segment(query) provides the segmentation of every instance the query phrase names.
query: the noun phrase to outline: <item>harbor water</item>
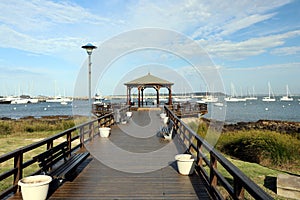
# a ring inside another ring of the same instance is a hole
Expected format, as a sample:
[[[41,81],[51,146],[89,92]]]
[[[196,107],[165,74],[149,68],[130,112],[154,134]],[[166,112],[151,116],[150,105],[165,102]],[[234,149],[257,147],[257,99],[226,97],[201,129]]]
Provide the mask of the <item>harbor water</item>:
[[[298,98],[294,98],[294,101],[289,102],[285,102],[277,100],[276,102],[264,102],[260,99],[254,101],[238,102],[223,102],[223,106],[217,105],[213,103],[208,103],[208,114],[204,115],[204,117],[209,118],[214,118],[210,115],[219,111],[226,112],[225,117],[225,122],[228,123],[245,122],[256,121],[261,119],[272,120],[293,121],[300,122],[300,101],[298,101]],[[62,105],[59,103],[53,103],[41,102],[34,104],[0,104],[0,118],[6,118],[17,119],[26,117],[31,116],[37,118],[45,116],[53,116],[66,115],[70,116],[75,115],[88,115],[88,101],[82,101],[77,100],[72,103],[68,103],[67,105]]]

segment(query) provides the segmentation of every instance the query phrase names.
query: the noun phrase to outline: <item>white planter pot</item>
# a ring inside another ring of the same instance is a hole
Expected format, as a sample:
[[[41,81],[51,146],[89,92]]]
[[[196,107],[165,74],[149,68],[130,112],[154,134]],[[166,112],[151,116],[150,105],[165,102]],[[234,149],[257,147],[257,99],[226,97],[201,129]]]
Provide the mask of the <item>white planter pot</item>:
[[[109,137],[111,128],[107,127],[102,127],[100,128],[99,129],[100,133],[100,137]]]
[[[49,183],[53,180],[52,179],[50,176],[44,175],[36,175],[34,176],[29,176],[19,180],[18,184],[21,188],[22,196],[23,200],[45,200],[47,197],[49,187]]]
[[[189,175],[193,173],[194,171],[195,164],[194,163],[195,160],[192,155],[188,154],[179,154],[175,156],[175,160],[177,161],[178,172],[183,175]]]
[[[132,116],[132,112],[126,112],[126,116],[130,118]]]
[[[166,124],[167,124],[169,118],[168,117],[164,117],[166,118],[163,118],[163,123]]]
[[[166,113],[161,113],[160,116],[162,119],[166,117]]]

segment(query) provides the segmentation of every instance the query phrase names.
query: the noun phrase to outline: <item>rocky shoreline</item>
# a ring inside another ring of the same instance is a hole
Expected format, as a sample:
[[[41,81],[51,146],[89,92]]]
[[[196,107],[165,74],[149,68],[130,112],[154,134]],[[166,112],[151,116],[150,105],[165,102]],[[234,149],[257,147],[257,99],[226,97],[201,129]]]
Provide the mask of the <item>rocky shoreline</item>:
[[[23,117],[18,119],[16,119],[5,117],[1,117],[0,120],[38,120],[36,121],[41,120],[56,120],[69,119],[73,119],[74,117],[75,116],[63,115],[52,115],[50,116],[42,116],[37,118],[32,116]]]
[[[242,131],[245,130],[263,130],[274,131],[282,133],[291,134],[295,134],[300,135],[300,122],[281,121],[279,120],[259,120],[255,122],[240,122],[233,124],[227,124],[225,123],[223,127],[222,132]],[[68,120],[74,118],[74,116],[62,115],[59,115],[55,116],[44,116],[40,118],[35,118],[31,116],[26,117],[18,119],[14,119],[3,117],[5,118],[0,118],[0,120],[22,120],[33,119],[38,121],[39,120]],[[188,123],[193,121],[200,120],[197,118],[183,118],[184,123]],[[211,120],[206,118],[201,118],[199,123],[206,123],[208,126]]]
[[[300,122],[281,121],[279,120],[259,120],[255,122],[240,122],[233,124],[226,124],[226,122],[223,126],[222,132],[226,132],[243,131],[254,130],[275,131],[281,133],[291,134],[296,135],[300,138]],[[207,124],[208,126],[211,120],[206,118],[200,118],[201,122]]]
[[[280,133],[284,133],[291,134],[300,133],[300,122],[294,122],[275,120],[259,120],[255,122],[239,122],[235,124],[225,124],[223,128],[223,132],[233,131],[244,130],[262,130],[275,131]]]
[[[251,122],[240,122],[232,124],[224,124],[222,130],[223,133],[229,132],[240,131],[258,130],[271,131],[275,131],[281,133],[294,135],[300,138],[300,122],[281,121],[279,120],[257,120],[259,121]],[[202,118],[198,119],[199,118],[184,118],[183,121],[187,124],[191,123],[189,122],[203,123],[209,126],[211,120],[206,118]],[[223,121],[219,123],[223,124]],[[217,123],[219,122],[214,122]]]

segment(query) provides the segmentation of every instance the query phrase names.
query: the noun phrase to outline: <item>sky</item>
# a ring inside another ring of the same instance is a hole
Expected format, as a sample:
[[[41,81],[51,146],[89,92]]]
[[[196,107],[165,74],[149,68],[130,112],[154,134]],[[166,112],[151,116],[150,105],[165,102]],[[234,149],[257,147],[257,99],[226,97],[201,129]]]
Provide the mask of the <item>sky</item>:
[[[286,84],[293,95],[300,95],[299,77],[300,71],[300,1],[296,0],[222,0],[156,1],[134,0],[130,1],[114,0],[109,1],[95,0],[84,1],[80,0],[49,0],[5,1],[1,0],[0,5],[0,95],[46,95],[87,96],[88,86],[88,55],[80,46],[90,43],[98,47],[92,54],[92,93],[100,93],[104,95],[117,94],[126,94],[124,83],[149,73],[175,83],[173,88],[175,92],[221,91],[229,94],[233,89],[240,94],[245,94],[254,88],[256,94],[268,94],[268,81],[276,95],[286,94]],[[149,94],[155,90],[148,89]]]

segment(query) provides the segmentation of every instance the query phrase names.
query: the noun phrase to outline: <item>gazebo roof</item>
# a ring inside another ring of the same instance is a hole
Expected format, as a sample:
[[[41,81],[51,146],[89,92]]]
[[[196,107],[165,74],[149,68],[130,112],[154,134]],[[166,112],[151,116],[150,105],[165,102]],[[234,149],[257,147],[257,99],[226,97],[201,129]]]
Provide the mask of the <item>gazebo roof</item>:
[[[132,86],[137,85],[171,85],[175,84],[168,81],[152,75],[149,72],[148,74],[144,76],[131,81],[124,84],[125,85],[129,86],[132,85]]]

